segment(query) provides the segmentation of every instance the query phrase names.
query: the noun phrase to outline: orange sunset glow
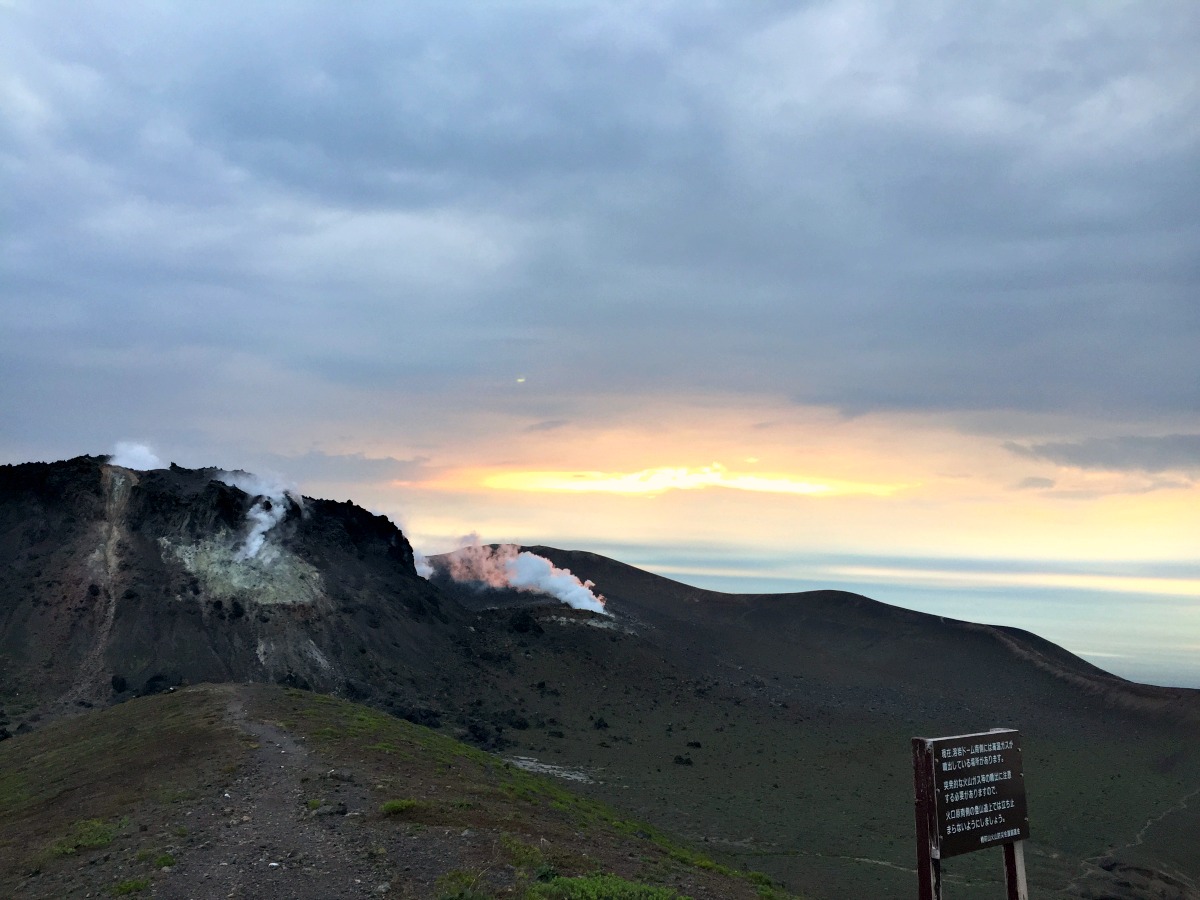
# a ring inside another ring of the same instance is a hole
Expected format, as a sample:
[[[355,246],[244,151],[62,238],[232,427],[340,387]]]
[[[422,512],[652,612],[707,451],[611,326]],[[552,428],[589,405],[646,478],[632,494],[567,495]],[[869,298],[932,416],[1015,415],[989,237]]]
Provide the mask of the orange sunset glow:
[[[755,474],[731,471],[718,463],[698,468],[680,467],[662,467],[624,473],[587,471],[529,471],[501,472],[479,476],[479,484],[484,487],[502,490],[541,492],[638,494],[656,496],[668,491],[688,491],[714,488],[761,493],[789,494],[815,497],[857,494],[888,496],[907,486],[858,483],[832,480],[802,479],[782,474]]]
[[[972,435],[934,417],[870,416],[844,420],[815,409],[756,406],[752,411],[710,402],[704,407],[704,429],[686,404],[609,424],[603,422],[535,432],[509,427],[490,416],[488,427],[493,436],[485,447],[445,446],[446,466],[377,488],[378,506],[404,518],[418,544],[438,551],[452,547],[459,536],[474,531],[490,541],[560,541],[583,547],[612,539],[768,548],[779,554],[885,547],[911,556],[986,559],[1126,561],[1176,559],[1188,553],[1200,528],[1200,514],[1189,486],[1138,473],[1095,471],[1026,459],[987,435]],[[838,574],[873,584],[883,580],[880,572],[846,571]],[[401,444],[390,444],[392,457],[415,452]],[[730,465],[693,462],[702,457],[731,460]],[[1138,587],[1137,580],[1103,583]],[[1065,584],[1049,577],[1038,584]],[[1082,576],[1074,586],[1093,585]],[[682,461],[663,466],[663,457]]]

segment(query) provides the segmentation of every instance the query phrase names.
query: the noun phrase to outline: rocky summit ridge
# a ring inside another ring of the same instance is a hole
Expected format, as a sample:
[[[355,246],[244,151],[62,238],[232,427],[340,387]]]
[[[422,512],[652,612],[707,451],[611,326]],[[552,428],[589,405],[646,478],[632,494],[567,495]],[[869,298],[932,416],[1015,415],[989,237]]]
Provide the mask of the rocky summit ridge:
[[[185,682],[260,681],[284,683],[359,698],[402,692],[400,684],[424,680],[435,663],[427,649],[447,644],[462,627],[464,611],[415,574],[412,546],[390,521],[351,504],[284,494],[268,497],[237,486],[245,480],[216,469],[137,471],[109,464],[105,458],[84,456],[58,463],[0,466],[0,680],[8,692],[53,712],[53,707],[101,705],[130,696],[154,693]],[[264,524],[270,527],[253,554],[246,547]]]

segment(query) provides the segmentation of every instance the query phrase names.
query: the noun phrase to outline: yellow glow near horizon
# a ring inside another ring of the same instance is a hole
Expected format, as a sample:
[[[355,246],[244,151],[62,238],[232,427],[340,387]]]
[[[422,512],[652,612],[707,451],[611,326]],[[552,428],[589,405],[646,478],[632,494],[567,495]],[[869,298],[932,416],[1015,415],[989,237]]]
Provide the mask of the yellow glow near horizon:
[[[976,433],[945,417],[877,413],[848,418],[832,411],[746,397],[684,397],[636,404],[623,398],[588,397],[586,416],[531,422],[500,410],[472,410],[454,427],[427,434],[409,423],[384,422],[395,437],[360,449],[359,444],[325,448],[325,452],[414,461],[397,482],[370,486],[367,502],[387,506],[430,547],[451,549],[457,536],[476,530],[488,540],[533,541],[584,548],[597,544],[700,546],[721,549],[750,546],[784,557],[795,551],[872,556],[1064,561],[1193,561],[1200,524],[1200,486],[1192,474],[1079,469],[1011,451],[1009,438],[1029,444],[1061,437],[1060,422],[1031,419],[1006,423],[1004,430]],[[337,496],[346,486],[311,487],[314,496]],[[1162,433],[1192,426],[1154,425]]]
[[[854,578],[882,582],[924,583],[966,587],[1002,586],[1092,590],[1097,591],[1191,597],[1200,597],[1200,579],[1057,572],[1011,572],[898,568],[874,566],[835,566],[824,569],[830,574],[845,578]]]
[[[702,467],[658,467],[629,472],[577,471],[522,471],[491,473],[479,481],[485,487],[501,490],[560,493],[605,493],[623,495],[656,495],[671,491],[689,491],[718,488],[757,493],[785,494],[816,497],[858,494],[888,496],[910,485],[900,484],[877,484],[832,480],[801,479],[782,474],[752,474],[733,472],[716,463]]]

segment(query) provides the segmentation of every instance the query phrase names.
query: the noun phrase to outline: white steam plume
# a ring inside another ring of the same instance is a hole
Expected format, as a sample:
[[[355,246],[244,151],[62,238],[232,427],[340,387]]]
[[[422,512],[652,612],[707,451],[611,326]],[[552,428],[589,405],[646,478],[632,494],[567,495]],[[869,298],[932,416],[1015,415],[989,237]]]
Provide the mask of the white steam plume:
[[[481,583],[493,588],[510,588],[520,591],[547,594],[574,608],[610,615],[606,610],[604,597],[593,593],[594,582],[582,582],[567,569],[557,568],[549,559],[527,551],[521,551],[517,545],[503,544],[493,547],[479,545],[477,536],[471,535],[469,543],[446,555],[447,572],[454,581]]]
[[[547,558],[523,550],[505,565],[510,575],[510,584],[520,590],[536,591],[554,596],[571,607],[577,609],[584,609],[608,615],[603,597],[595,594],[592,590],[594,583],[590,581],[582,582],[567,569],[556,568]]]
[[[109,464],[140,471],[164,468],[164,464],[149,446],[141,443],[126,441],[118,441],[108,459]]]
[[[258,557],[266,544],[268,534],[287,514],[289,501],[303,509],[303,500],[299,492],[276,477],[265,478],[243,471],[232,472],[220,471],[215,480],[242,490],[256,499],[246,515],[252,526],[237,556],[244,560]],[[269,562],[274,556],[273,550],[269,547],[262,560]]]
[[[428,580],[433,574],[434,570],[423,553],[413,547],[414,563],[417,575]]]

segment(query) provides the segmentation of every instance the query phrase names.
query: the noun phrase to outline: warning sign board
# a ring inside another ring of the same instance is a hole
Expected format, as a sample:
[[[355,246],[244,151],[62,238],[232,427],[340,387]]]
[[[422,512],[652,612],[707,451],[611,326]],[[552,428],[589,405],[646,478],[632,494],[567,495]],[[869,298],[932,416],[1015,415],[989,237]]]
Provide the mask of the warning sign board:
[[[1008,728],[979,733],[921,740],[924,745],[923,757],[932,769],[926,782],[934,796],[925,799],[935,816],[931,850],[935,858],[944,858],[1027,839],[1029,830],[1019,732]]]

